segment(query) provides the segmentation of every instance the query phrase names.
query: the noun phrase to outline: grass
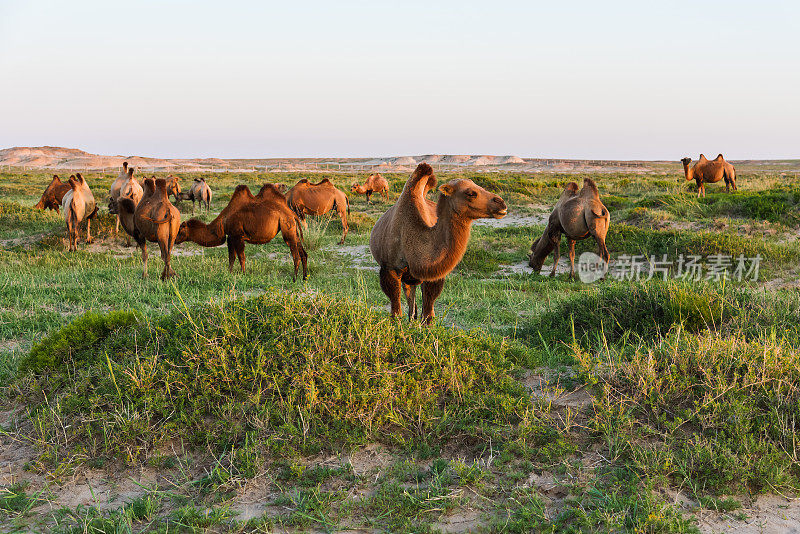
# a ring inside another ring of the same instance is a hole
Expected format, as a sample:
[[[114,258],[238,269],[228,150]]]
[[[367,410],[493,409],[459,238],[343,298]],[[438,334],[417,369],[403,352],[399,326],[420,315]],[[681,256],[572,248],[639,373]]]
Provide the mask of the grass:
[[[795,289],[772,287],[778,279],[795,280],[798,259],[796,193],[774,170],[743,167],[735,195],[711,185],[701,201],[673,168],[666,175],[594,174],[613,219],[607,241],[611,254],[762,256],[760,281],[608,280],[590,285],[515,272],[543,227],[474,227],[465,259],[447,279],[433,328],[389,320],[367,245],[370,230],[388,204],[352,198],[347,249],[337,247],[342,225],[336,218],[311,218],[305,235],[310,269],[308,282],[292,283],[287,249],[281,241],[247,248],[249,272],[228,274],[226,248],[205,249],[183,244],[174,264],[179,276],[169,283],[141,279],[141,259],[112,236],[113,218],[103,212],[95,227],[101,248],[65,254],[61,216],[31,209],[50,175],[0,173],[0,390],[4,412],[0,440],[30,449],[22,481],[0,489],[0,516],[16,528],[80,532],[170,532],[371,529],[394,532],[437,532],[460,520],[488,532],[692,532],[692,509],[664,502],[666,489],[687,495],[697,509],[746,517],[746,495],[799,492],[795,422],[800,414],[796,355],[800,340],[800,297]],[[564,184],[590,175],[463,172],[439,178],[467,177],[503,196],[513,213],[540,214],[557,199]],[[95,469],[117,483],[138,469],[153,469],[165,485],[140,487],[122,502],[58,506],[60,483]],[[206,176],[215,193],[214,212],[224,205],[238,182],[257,190],[265,180],[292,185],[301,174],[233,174]],[[236,514],[240,501],[256,486],[265,508],[245,517]],[[87,175],[99,199],[113,176]],[[391,202],[398,196],[406,176],[389,175]],[[346,191],[357,176],[331,173],[330,178]],[[576,251],[594,250],[594,243],[583,241]],[[543,388],[529,394],[530,377]]]

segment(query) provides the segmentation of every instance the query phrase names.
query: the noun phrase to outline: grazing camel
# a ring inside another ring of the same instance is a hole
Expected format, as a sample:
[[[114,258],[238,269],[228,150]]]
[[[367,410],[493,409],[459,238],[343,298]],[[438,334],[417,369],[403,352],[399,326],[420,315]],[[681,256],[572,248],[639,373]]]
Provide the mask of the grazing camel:
[[[690,169],[691,158],[685,157],[681,161],[683,165],[686,181],[693,179],[695,180],[698,188],[698,197],[705,197],[705,183],[716,183],[724,179],[726,186],[726,192],[730,192],[731,185],[734,191],[737,191],[736,178],[736,172],[733,165],[724,160],[723,154],[719,154],[713,161],[710,161],[701,153],[699,159]]]
[[[71,188],[69,183],[61,182],[58,175],[54,175],[52,180],[42,195],[39,202],[33,207],[36,209],[47,209],[54,210],[58,213],[60,213],[60,207],[64,196]]]
[[[213,221],[207,224],[197,219],[191,219],[185,222],[181,223],[175,244],[191,241],[204,247],[215,247],[224,244],[226,240],[224,225],[225,221],[229,215],[255,199],[246,185],[238,185],[235,190],[228,204]],[[261,191],[266,191],[263,187]]]
[[[312,184],[306,179],[301,179],[295,186],[290,189],[286,195],[288,205],[298,215],[304,226],[306,226],[305,218],[306,214],[321,216],[335,208],[340,218],[343,228],[343,233],[339,244],[343,244],[348,231],[347,215],[350,211],[348,198],[346,194],[334,186],[328,179],[326,178],[316,184]]]
[[[206,183],[205,178],[195,178],[192,186],[188,192],[178,194],[178,200],[192,200],[192,215],[194,215],[195,209],[195,202],[199,200],[201,211],[204,203],[205,203],[207,212],[210,211],[210,204],[212,197],[212,192],[210,188]]]
[[[69,243],[68,248],[69,252],[77,250],[77,243],[79,235],[79,224],[86,219],[87,223],[87,243],[92,243],[91,230],[91,220],[97,215],[97,206],[94,197],[88,184],[81,174],[79,172],[74,176],[70,176],[69,181],[70,190],[66,192],[62,200],[63,215],[66,223]]]
[[[273,184],[265,184],[257,195],[232,212],[224,221],[224,231],[227,236],[229,259],[229,271],[233,271],[234,262],[237,256],[243,273],[245,269],[245,243],[265,244],[271,241],[280,231],[285,242],[290,249],[294,265],[293,281],[296,280],[299,264],[302,263],[303,279],[307,279],[307,254],[302,244],[301,221],[294,211],[289,208],[283,195]]]
[[[180,223],[180,212],[172,205],[167,196],[167,185],[165,179],[158,179],[146,178],[144,188],[144,194],[138,205],[134,205],[133,200],[129,198],[121,198],[119,202],[120,218],[124,228],[135,240],[142,251],[143,265],[143,278],[147,278],[148,270],[148,262],[147,241],[158,243],[164,265],[161,277],[162,281],[176,274],[171,267],[171,253],[178,234]]]
[[[610,222],[610,214],[599,198],[599,192],[594,180],[585,177],[583,187],[579,192],[577,183],[571,182],[566,185],[550,216],[544,234],[533,243],[529,257],[529,265],[538,274],[547,256],[554,250],[554,265],[550,276],[555,276],[560,253],[560,242],[562,233],[567,236],[570,262],[570,280],[575,277],[574,261],[576,241],[593,236],[598,245],[600,257],[608,264],[609,256],[605,241]]]
[[[423,307],[422,320],[426,325],[434,319],[434,302],[442,291],[445,278],[463,258],[470,234],[472,222],[480,218],[503,218],[507,213],[506,203],[499,197],[487,191],[468,179],[456,179],[442,185],[438,202],[434,205],[425,199],[425,194],[437,184],[431,166],[421,162],[408,180],[397,202],[384,213],[373,228],[370,238],[370,251],[380,267],[380,286],[391,302],[391,315],[397,317],[401,312],[401,285],[406,295],[409,320],[417,317],[417,309],[415,295],[416,286],[422,284]]]
[[[383,197],[385,201],[388,201],[388,182],[381,174],[377,173],[369,176],[364,184],[353,183],[350,191],[359,194],[365,194],[368,205],[369,204],[372,193],[378,193]]]

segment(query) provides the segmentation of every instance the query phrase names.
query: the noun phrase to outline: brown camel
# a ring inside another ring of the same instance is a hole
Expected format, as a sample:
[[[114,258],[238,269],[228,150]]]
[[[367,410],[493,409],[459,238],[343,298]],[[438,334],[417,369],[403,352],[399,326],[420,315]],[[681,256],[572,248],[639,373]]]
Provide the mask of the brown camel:
[[[288,205],[300,218],[304,226],[306,226],[305,218],[306,214],[321,216],[335,209],[340,217],[343,228],[343,233],[339,244],[343,244],[348,231],[347,215],[350,213],[348,196],[334,185],[325,177],[323,180],[316,184],[312,184],[306,179],[301,179],[295,186],[290,189],[286,195]]]
[[[40,201],[33,207],[36,209],[47,209],[54,210],[58,213],[60,213],[60,207],[64,196],[71,188],[69,183],[61,182],[58,175],[54,175],[52,180],[42,195]]]
[[[256,198],[252,194],[246,185],[238,185],[235,190],[228,204],[213,221],[207,224],[197,219],[191,219],[181,224],[176,242],[178,244],[188,241],[194,242],[204,247],[215,247],[224,244],[226,240],[224,224],[228,216]],[[261,191],[266,191],[263,187]]]
[[[206,183],[205,178],[195,178],[192,186],[188,192],[184,193],[179,193],[177,198],[180,200],[192,200],[192,215],[194,215],[195,209],[195,202],[199,201],[201,210],[202,210],[204,202],[206,207],[206,212],[210,211],[210,204],[212,197],[212,192],[210,188]]]
[[[69,181],[70,190],[66,192],[62,200],[62,207],[67,229],[69,244],[68,251],[77,251],[77,243],[79,235],[79,224],[86,219],[87,223],[87,243],[92,243],[91,230],[91,220],[97,215],[97,206],[94,197],[88,184],[81,174],[79,172],[74,176],[70,176]]]
[[[110,198],[115,201],[119,199],[119,193],[123,185],[128,179],[128,162],[123,162],[122,167],[118,176],[114,181],[111,186],[109,193]]]
[[[166,177],[167,194],[172,195],[176,201],[180,200],[179,197],[182,191],[179,181],[178,177],[171,174]],[[155,176],[151,177],[155,180]]]
[[[147,278],[148,270],[148,262],[147,241],[158,243],[164,265],[161,277],[162,281],[176,274],[171,267],[171,253],[177,236],[180,223],[180,212],[171,203],[168,198],[166,180],[146,178],[144,188],[144,194],[138,205],[134,205],[133,200],[129,198],[121,198],[119,202],[120,218],[124,228],[135,240],[142,251],[143,265],[143,278]]]
[[[351,187],[351,192],[359,194],[365,194],[368,205],[369,204],[372,193],[378,193],[383,197],[385,201],[388,201],[388,182],[381,174],[377,173],[369,176],[364,184],[354,183]]]
[[[468,179],[455,179],[439,187],[440,195],[434,211],[431,203],[425,199],[425,193],[437,184],[431,166],[421,162],[408,180],[397,202],[384,213],[374,227],[370,237],[370,251],[380,267],[380,286],[390,300],[392,317],[401,314],[401,286],[406,295],[409,319],[417,317],[415,293],[417,285],[422,284],[423,303],[422,320],[427,324],[434,319],[434,302],[442,291],[445,278],[463,258],[470,234],[472,222],[480,218],[503,218],[507,213],[506,203],[499,197],[487,191]]]
[[[695,179],[698,189],[698,197],[705,197],[705,183],[716,183],[724,179],[726,186],[726,192],[730,192],[731,185],[734,191],[737,191],[736,178],[736,172],[734,166],[724,160],[723,155],[719,154],[713,161],[710,161],[701,153],[699,159],[690,169],[691,158],[686,157],[681,160],[684,169],[685,177],[687,181]]]
[[[533,243],[529,257],[529,265],[537,274],[541,269],[542,265],[547,256],[554,250],[554,264],[551,276],[555,276],[560,253],[560,241],[562,232],[567,236],[570,262],[570,280],[575,277],[574,261],[576,241],[594,236],[599,248],[599,254],[607,265],[609,260],[609,253],[604,241],[610,224],[610,214],[599,198],[599,192],[594,180],[585,177],[583,187],[579,192],[577,183],[571,182],[566,185],[550,216],[544,234]]]
[[[302,244],[301,221],[294,211],[289,208],[283,195],[273,184],[265,184],[259,193],[253,199],[231,213],[224,221],[224,231],[227,236],[229,259],[229,269],[232,273],[235,258],[238,257],[242,272],[245,272],[245,243],[265,244],[271,241],[280,231],[285,242],[290,249],[294,264],[293,280],[296,280],[299,264],[302,263],[303,279],[307,279],[307,254]]]

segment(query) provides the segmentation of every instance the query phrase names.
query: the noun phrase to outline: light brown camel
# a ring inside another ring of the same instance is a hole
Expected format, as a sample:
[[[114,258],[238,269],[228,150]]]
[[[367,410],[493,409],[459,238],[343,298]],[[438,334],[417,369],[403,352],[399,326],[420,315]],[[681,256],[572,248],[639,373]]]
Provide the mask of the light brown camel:
[[[58,175],[54,175],[52,180],[42,195],[39,202],[33,207],[36,209],[47,209],[54,210],[58,213],[60,213],[60,207],[62,203],[64,195],[71,189],[69,183],[61,182]]]
[[[487,191],[468,179],[455,179],[439,187],[440,195],[433,211],[431,202],[425,200],[425,193],[437,184],[431,166],[421,162],[408,180],[397,202],[384,213],[374,227],[370,237],[370,251],[380,267],[380,286],[391,302],[391,316],[398,316],[401,312],[401,290],[406,294],[409,320],[417,317],[415,293],[417,285],[422,284],[423,303],[422,320],[427,324],[434,319],[434,302],[442,291],[445,278],[462,259],[466,249],[473,220],[481,218],[503,218],[507,213],[506,203],[499,197]]]
[[[86,219],[87,223],[87,243],[92,243],[91,230],[91,220],[97,215],[97,206],[94,197],[88,184],[81,174],[79,172],[74,176],[70,176],[69,181],[70,190],[66,192],[62,200],[62,208],[66,224],[69,244],[68,251],[76,251],[79,234],[79,224]]]
[[[192,215],[194,215],[195,209],[195,202],[200,202],[201,211],[205,202],[206,212],[210,211],[210,204],[212,197],[212,192],[210,188],[206,183],[205,178],[201,177],[202,178],[195,178],[192,186],[188,192],[178,194],[178,200],[192,200]]]
[[[544,234],[533,243],[529,257],[529,265],[536,273],[540,272],[543,262],[550,253],[554,251],[554,265],[550,276],[554,276],[560,255],[560,242],[562,233],[566,235],[569,247],[570,268],[570,279],[575,277],[574,261],[576,241],[592,237],[596,240],[601,258],[608,264],[609,256],[605,241],[610,222],[610,213],[600,200],[598,188],[592,179],[585,177],[583,187],[579,192],[577,183],[571,182],[566,185],[550,216]]]
[[[179,200],[179,196],[182,191],[179,181],[179,177],[169,174],[166,179],[167,195],[172,195],[177,202]],[[155,176],[151,177],[155,180]]]
[[[705,183],[716,183],[724,179],[726,186],[726,192],[730,192],[731,185],[734,191],[737,191],[736,178],[736,173],[733,165],[724,160],[723,155],[719,154],[713,161],[710,161],[701,153],[699,159],[690,169],[691,158],[686,157],[681,160],[684,170],[686,182],[695,179],[698,189],[698,197],[705,197]]]
[[[147,278],[148,270],[148,260],[147,241],[158,243],[164,265],[161,277],[162,281],[176,274],[171,267],[171,253],[177,236],[180,223],[180,212],[172,205],[167,196],[167,185],[165,179],[158,179],[146,178],[144,188],[144,194],[138,205],[134,206],[132,199],[128,198],[121,198],[119,202],[120,218],[123,224],[123,228],[133,237],[142,251],[143,265],[143,278]]]
[[[128,180],[128,162],[126,161],[122,163],[122,168],[116,179],[115,179],[110,188],[109,195],[110,198],[115,201],[119,199],[119,193],[121,189],[123,184]]]
[[[343,228],[343,233],[339,244],[343,244],[348,231],[347,215],[350,213],[348,196],[333,185],[326,177],[320,183],[312,184],[306,179],[301,179],[295,186],[290,189],[286,195],[288,205],[298,215],[304,226],[306,226],[305,218],[306,214],[321,216],[335,209],[340,217]]]
[[[242,272],[245,272],[245,243],[264,244],[269,242],[280,232],[291,253],[294,264],[293,280],[296,280],[299,264],[302,263],[303,279],[307,279],[307,254],[302,244],[302,234],[300,218],[288,207],[285,196],[272,184],[265,184],[259,193],[251,200],[232,212],[224,221],[224,231],[227,236],[229,259],[229,269],[232,273],[234,260],[238,257]]]
[[[226,240],[226,236],[224,226],[225,221],[229,215],[256,198],[252,194],[246,185],[239,185],[236,188],[228,204],[213,221],[207,224],[197,219],[191,219],[181,224],[176,242],[178,244],[188,241],[194,242],[204,247],[215,247],[224,244]],[[266,191],[263,187],[261,191]]]
[[[378,193],[383,197],[385,201],[388,201],[388,182],[381,174],[377,173],[375,174],[371,174],[363,184],[354,183],[351,187],[351,192],[359,194],[365,194],[367,202],[369,205],[371,196],[374,193]]]

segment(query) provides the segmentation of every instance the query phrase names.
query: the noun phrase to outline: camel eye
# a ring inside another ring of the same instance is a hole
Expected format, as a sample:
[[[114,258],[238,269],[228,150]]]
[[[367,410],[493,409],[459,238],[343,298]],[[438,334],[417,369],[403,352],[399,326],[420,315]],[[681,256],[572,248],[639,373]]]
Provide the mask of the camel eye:
[[[469,190],[465,193],[467,197],[472,198],[478,197],[477,196],[477,192],[473,190]]]

